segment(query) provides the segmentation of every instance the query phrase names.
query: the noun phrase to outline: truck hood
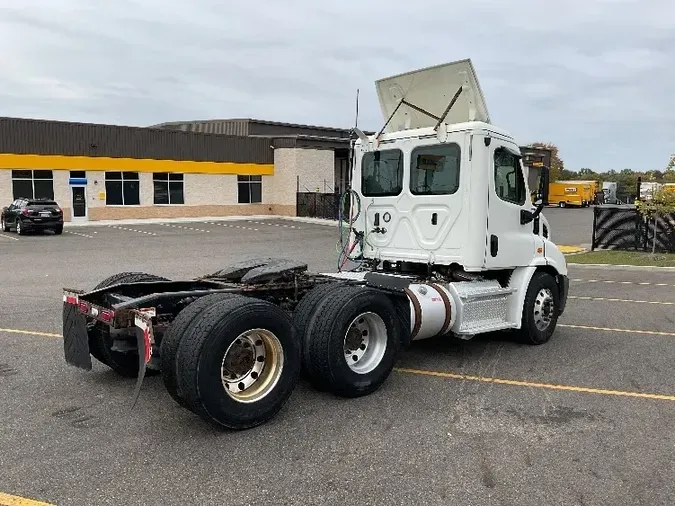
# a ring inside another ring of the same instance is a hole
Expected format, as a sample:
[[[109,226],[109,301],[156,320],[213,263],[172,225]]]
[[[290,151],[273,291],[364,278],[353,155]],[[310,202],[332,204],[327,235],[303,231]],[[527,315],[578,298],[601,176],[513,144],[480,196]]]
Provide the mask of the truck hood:
[[[451,124],[472,121],[490,122],[487,106],[470,59],[458,61],[417,70],[377,80],[375,84],[382,113],[385,121],[390,117],[402,99],[440,118],[461,85],[465,87],[445,119],[445,123]],[[389,132],[435,126],[437,120],[402,103],[384,131]]]

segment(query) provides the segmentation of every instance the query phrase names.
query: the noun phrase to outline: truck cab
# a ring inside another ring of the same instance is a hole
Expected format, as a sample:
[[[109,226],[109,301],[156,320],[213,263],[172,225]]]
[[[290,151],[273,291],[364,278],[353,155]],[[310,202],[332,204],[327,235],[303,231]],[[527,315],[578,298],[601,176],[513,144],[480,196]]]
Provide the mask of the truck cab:
[[[353,204],[359,210],[353,227],[361,235],[362,257],[379,262],[404,262],[428,265],[459,266],[466,272],[484,272],[530,266],[552,266],[557,272],[567,274],[564,257],[548,237],[550,228],[532,199],[532,193],[544,196],[539,188],[529,188],[538,179],[523,162],[519,145],[507,131],[491,124],[486,104],[470,60],[456,62],[383,79],[376,83],[379,99],[386,125],[380,133],[369,137],[362,135],[354,144]]]

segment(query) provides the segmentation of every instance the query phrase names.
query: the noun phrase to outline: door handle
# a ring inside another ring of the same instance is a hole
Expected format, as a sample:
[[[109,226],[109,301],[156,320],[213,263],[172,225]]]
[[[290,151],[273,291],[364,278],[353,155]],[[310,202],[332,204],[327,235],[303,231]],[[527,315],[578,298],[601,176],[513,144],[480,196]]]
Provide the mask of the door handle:
[[[379,213],[375,213],[374,218],[374,224],[376,227],[379,226],[380,222],[380,217]]]
[[[492,257],[496,257],[498,252],[498,237],[495,235],[491,235],[490,240],[490,252]]]
[[[433,225],[437,225],[437,213],[432,213],[431,220],[431,224]]]

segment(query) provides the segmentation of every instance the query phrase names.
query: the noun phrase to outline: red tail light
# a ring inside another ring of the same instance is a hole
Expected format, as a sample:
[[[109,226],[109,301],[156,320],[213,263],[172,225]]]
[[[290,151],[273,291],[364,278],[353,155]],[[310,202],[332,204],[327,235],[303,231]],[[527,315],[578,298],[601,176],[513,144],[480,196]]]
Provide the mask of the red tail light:
[[[29,210],[27,209],[23,209],[22,211],[22,215],[27,216],[29,214]]]
[[[112,321],[114,317],[114,312],[109,310],[105,310],[100,313],[100,315],[101,319],[106,322],[108,323]]]
[[[89,307],[87,303],[85,302],[79,302],[79,307],[80,311],[85,313],[88,312]]]

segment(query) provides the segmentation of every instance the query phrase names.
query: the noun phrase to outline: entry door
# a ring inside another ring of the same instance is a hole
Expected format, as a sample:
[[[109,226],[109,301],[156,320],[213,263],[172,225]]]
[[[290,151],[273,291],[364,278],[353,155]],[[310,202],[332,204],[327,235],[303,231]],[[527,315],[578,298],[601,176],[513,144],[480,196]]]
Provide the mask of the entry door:
[[[493,138],[490,147],[490,171],[488,175],[488,217],[485,262],[485,267],[493,269],[526,266],[531,263],[535,254],[535,237],[533,231],[533,222],[521,224],[521,211],[525,210],[532,211],[532,207],[523,173],[520,157],[516,155],[513,147]]]
[[[87,221],[88,217],[87,201],[86,196],[86,186],[71,186],[71,220],[74,222],[83,221]]]

